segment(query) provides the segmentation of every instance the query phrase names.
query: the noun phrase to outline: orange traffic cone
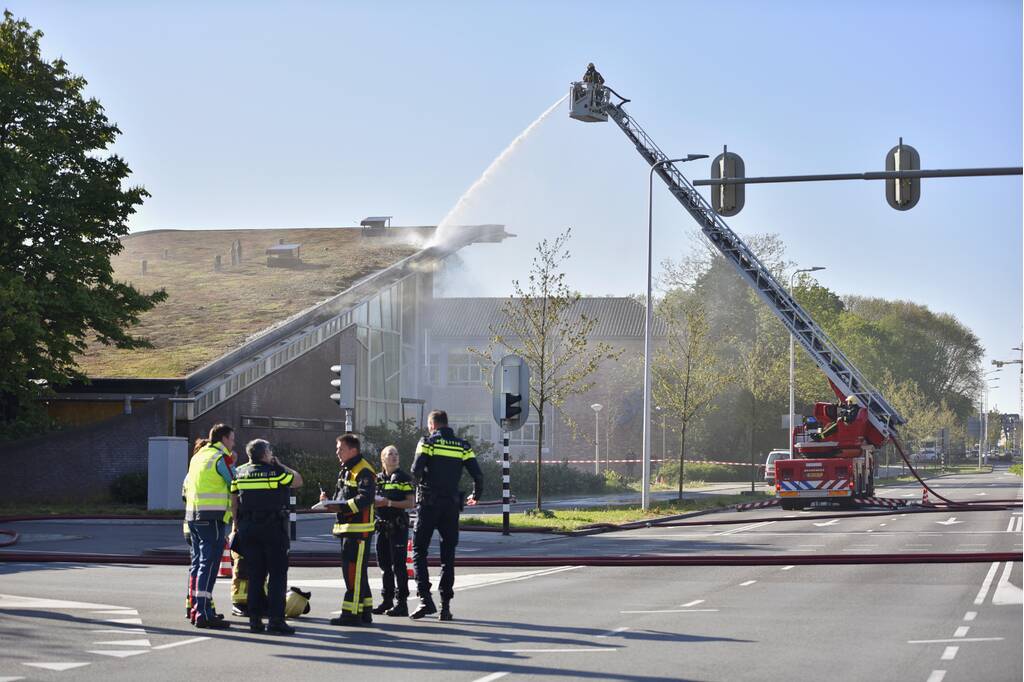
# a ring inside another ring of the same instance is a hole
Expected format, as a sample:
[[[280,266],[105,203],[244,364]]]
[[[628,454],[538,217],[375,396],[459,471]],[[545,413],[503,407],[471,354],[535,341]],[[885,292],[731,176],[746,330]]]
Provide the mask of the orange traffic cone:
[[[232,558],[229,546],[226,542],[220,565],[218,576],[228,578],[232,577]]]
[[[406,565],[407,575],[410,579],[414,578],[413,557],[413,541],[410,537],[407,543],[407,550]]]
[[[922,498],[921,502],[923,506],[924,505],[930,504],[928,494],[928,490],[927,488],[923,488],[922,494]]]

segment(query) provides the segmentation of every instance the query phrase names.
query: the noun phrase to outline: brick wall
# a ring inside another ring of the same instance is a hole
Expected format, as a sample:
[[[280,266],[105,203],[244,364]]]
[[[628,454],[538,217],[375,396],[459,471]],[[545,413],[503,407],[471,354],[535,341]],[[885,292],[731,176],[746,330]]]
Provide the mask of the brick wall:
[[[44,502],[48,500],[84,501],[108,498],[111,483],[122,474],[146,471],[148,463],[148,437],[167,435],[169,407],[166,399],[156,399],[134,407],[132,415],[122,415],[94,424],[50,433],[45,436],[0,444],[0,463],[5,471],[4,482],[0,487],[0,493],[5,501]]]

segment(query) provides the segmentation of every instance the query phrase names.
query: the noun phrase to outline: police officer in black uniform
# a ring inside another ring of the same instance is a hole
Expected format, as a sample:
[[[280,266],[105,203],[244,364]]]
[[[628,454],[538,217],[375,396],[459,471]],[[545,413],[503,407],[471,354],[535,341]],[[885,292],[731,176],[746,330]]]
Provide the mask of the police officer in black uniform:
[[[361,443],[355,435],[345,434],[337,438],[336,453],[341,465],[335,497],[332,501],[322,494],[321,499],[325,507],[336,509],[337,520],[332,530],[333,535],[341,540],[342,569],[346,590],[343,600],[341,614],[329,622],[333,625],[360,626],[372,623],[372,599],[367,576],[368,543],[373,533],[375,524],[375,508],[376,472],[360,452]]]
[[[409,616],[407,602],[409,595],[408,577],[406,564],[409,533],[409,515],[407,510],[415,506],[413,479],[399,467],[399,451],[394,445],[388,445],[381,452],[382,471],[377,476],[377,495],[375,503],[377,513],[376,528],[378,532],[376,543],[377,563],[382,572],[383,586],[381,603],[372,610],[374,614],[386,614],[390,616]]]
[[[295,630],[284,621],[284,609],[287,586],[288,554],[290,545],[288,529],[289,487],[301,487],[303,480],[299,473],[280,463],[273,454],[270,444],[266,440],[258,439],[247,444],[248,463],[238,468],[235,480],[231,484],[235,539],[234,548],[246,559],[249,575],[248,598],[248,612],[251,631],[294,635]],[[262,621],[264,614],[269,618],[267,626]]]
[[[413,465],[413,475],[417,483],[417,519],[414,532],[414,561],[418,595],[420,600],[419,608],[409,617],[419,619],[438,611],[431,596],[431,586],[427,565],[427,555],[431,539],[435,529],[440,533],[441,576],[439,586],[441,601],[440,621],[452,620],[450,602],[453,597],[455,551],[457,546],[459,516],[463,503],[463,494],[458,488],[463,469],[468,471],[474,482],[473,490],[465,503],[474,506],[482,493],[483,479],[481,468],[469,443],[457,437],[449,426],[446,411],[434,410],[429,414],[428,425],[431,434],[419,442]]]

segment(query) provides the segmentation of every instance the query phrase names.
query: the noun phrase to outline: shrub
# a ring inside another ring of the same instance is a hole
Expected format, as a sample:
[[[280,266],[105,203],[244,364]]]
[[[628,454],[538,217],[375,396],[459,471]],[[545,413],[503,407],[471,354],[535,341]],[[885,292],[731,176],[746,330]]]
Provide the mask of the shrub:
[[[144,472],[132,472],[118,476],[112,483],[110,490],[112,501],[123,504],[146,504],[148,499],[148,474]]]
[[[313,453],[301,450],[294,450],[286,446],[274,448],[274,454],[283,463],[296,470],[303,476],[304,485],[296,491],[297,508],[301,509],[308,508],[319,500],[321,485],[328,496],[333,495],[339,472],[339,465],[336,455],[324,453]]]
[[[684,481],[728,482],[737,481],[750,481],[750,467],[714,464],[699,462],[686,462],[684,469]],[[660,467],[656,473],[656,479],[660,482],[672,485],[678,485],[679,468],[678,462],[669,462]]]

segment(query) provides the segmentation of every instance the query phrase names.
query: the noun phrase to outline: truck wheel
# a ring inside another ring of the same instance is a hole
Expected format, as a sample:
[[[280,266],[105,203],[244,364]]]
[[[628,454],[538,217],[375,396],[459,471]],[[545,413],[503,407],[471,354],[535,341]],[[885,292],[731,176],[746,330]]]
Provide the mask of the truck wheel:
[[[875,494],[874,478],[873,473],[869,475],[867,488],[864,494],[868,497],[873,497]]]

